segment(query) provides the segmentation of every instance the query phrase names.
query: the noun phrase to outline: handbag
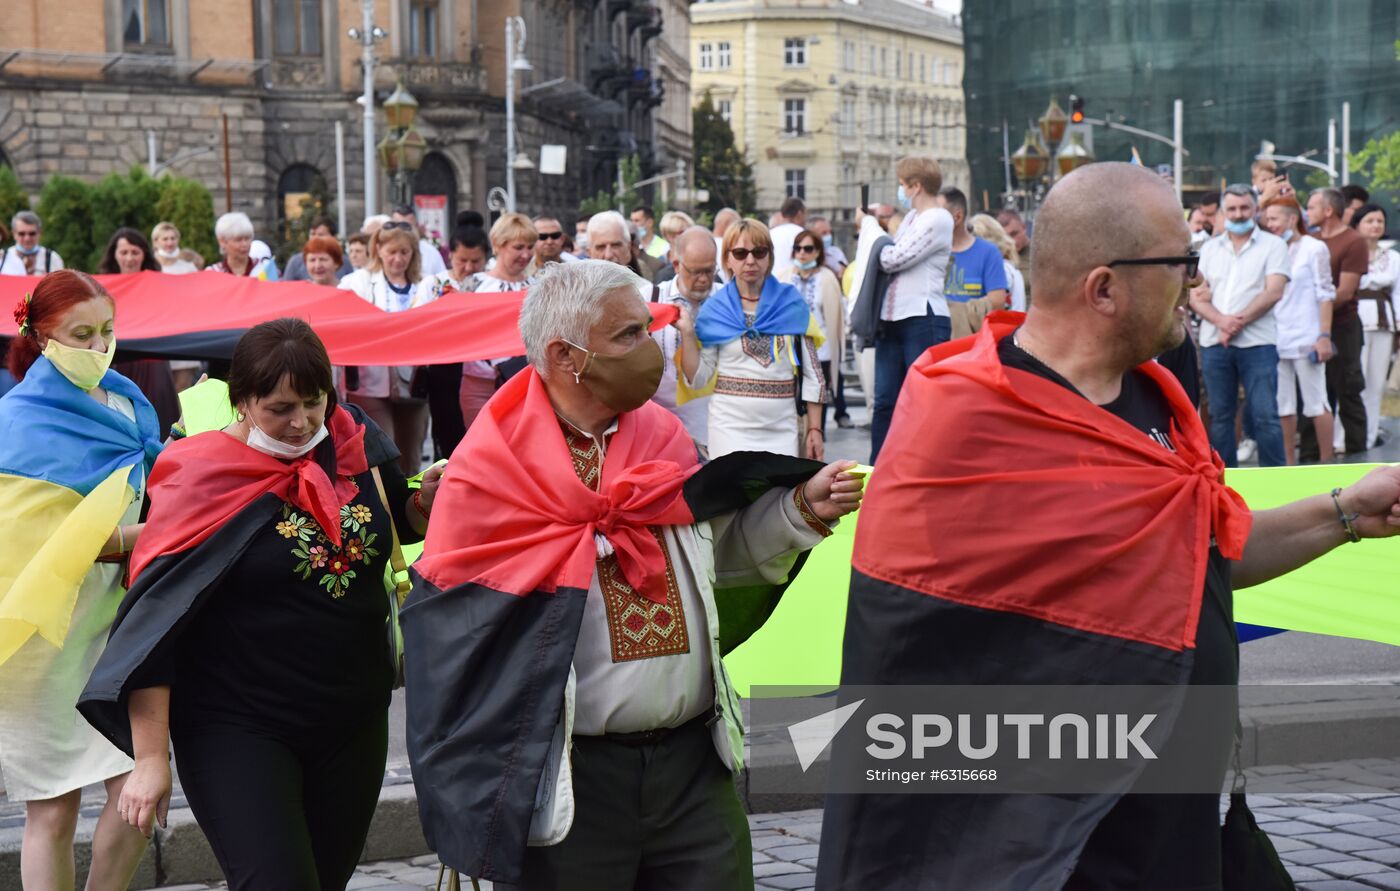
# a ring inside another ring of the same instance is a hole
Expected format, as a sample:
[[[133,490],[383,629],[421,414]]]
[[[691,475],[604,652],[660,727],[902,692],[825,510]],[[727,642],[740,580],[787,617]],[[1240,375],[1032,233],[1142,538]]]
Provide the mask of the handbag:
[[[399,611],[412,586],[393,519],[393,512],[389,505],[379,469],[375,466],[371,470],[381,502],[388,514],[392,541],[389,566],[386,572],[386,589],[389,606],[386,628],[391,665],[393,672],[393,690],[404,687],[403,638],[399,620]]]
[[[1221,831],[1222,891],[1295,891],[1295,885],[1267,833],[1260,829],[1247,804],[1245,791],[1246,781],[1241,765],[1242,731],[1237,722],[1234,758],[1235,781],[1230,796],[1230,804]]]

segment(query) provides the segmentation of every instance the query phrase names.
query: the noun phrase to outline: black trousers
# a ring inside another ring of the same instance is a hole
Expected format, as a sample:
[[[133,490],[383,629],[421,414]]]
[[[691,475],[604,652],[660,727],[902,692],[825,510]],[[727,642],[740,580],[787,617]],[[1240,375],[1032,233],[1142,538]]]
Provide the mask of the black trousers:
[[[1344,310],[1333,319],[1331,338],[1337,354],[1326,364],[1326,378],[1329,403],[1337,412],[1344,431],[1345,449],[1350,456],[1366,451],[1366,412],[1362,396],[1365,384],[1361,361],[1364,338],[1363,327],[1353,303],[1349,311]],[[1319,460],[1319,451],[1313,424],[1300,424],[1300,461],[1315,462]]]
[[[576,812],[569,835],[559,845],[528,848],[520,891],[748,891],[754,887],[751,841],[746,816],[735,789],[731,773],[720,760],[708,729],[702,721],[692,721],[658,743],[643,745],[624,744],[605,737],[575,737],[572,764]]]
[[[293,740],[255,727],[226,724],[172,725],[176,762],[183,790],[197,821],[208,839],[231,890],[261,891],[343,891],[361,857],[380,792],[387,753],[387,711],[365,724],[344,730],[325,730]]]

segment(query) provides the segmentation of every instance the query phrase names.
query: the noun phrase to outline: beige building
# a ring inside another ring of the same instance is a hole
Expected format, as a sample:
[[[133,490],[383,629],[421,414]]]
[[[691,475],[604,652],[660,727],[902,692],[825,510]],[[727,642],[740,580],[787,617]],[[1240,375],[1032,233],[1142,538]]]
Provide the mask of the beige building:
[[[708,90],[754,167],[759,211],[772,212],[788,194],[802,197],[810,209],[838,220],[850,219],[864,183],[871,184],[871,202],[893,203],[897,184],[893,166],[901,156],[920,152],[940,159],[946,183],[966,188],[970,180],[965,155],[962,34],[955,19],[928,4],[905,0],[702,0],[691,8],[692,97],[697,103]]]

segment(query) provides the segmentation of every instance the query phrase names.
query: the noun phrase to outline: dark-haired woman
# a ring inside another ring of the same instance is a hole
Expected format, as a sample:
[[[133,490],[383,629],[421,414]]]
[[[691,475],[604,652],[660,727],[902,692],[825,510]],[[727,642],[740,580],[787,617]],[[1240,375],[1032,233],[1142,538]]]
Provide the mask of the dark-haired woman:
[[[109,368],[115,345],[114,301],[92,277],[65,269],[45,276],[15,310],[20,329],[9,350],[9,368],[20,383],[0,400],[0,578],[0,712],[0,767],[8,800],[27,804],[21,855],[21,880],[26,889],[73,889],[75,881],[74,836],[83,786],[103,782],[108,796],[93,837],[88,889],[126,889],[145,849],[145,839],[119,819],[118,799],[133,761],[73,715],[73,706],[101,652],[122,594],[120,562],[141,536],[139,517],[146,480],[159,449],[160,431],[154,410],[133,383]]]
[[[135,229],[124,227],[115,231],[110,238],[98,268],[98,274],[128,274],[143,271],[162,271],[162,267],[154,255],[149,243],[143,235]]]
[[[134,382],[155,408],[163,430],[168,430],[180,417],[180,408],[171,361],[163,359],[123,360],[114,364],[113,368]],[[144,271],[163,271],[145,237],[133,228],[119,228],[110,238],[98,268],[99,274],[129,274]]]
[[[170,444],[151,476],[152,507],[140,549],[132,556],[132,587],[118,614],[109,645],[78,705],[97,728],[135,757],[136,766],[120,801],[123,818],[146,834],[166,813],[171,787],[166,734],[173,742],[184,793],[233,889],[343,889],[362,851],[381,785],[387,745],[387,710],[393,673],[386,628],[389,606],[383,579],[396,540],[418,541],[425,527],[439,475],[430,473],[421,492],[410,497],[393,442],[356,407],[337,405],[326,349],[305,321],[284,319],[257,325],[238,342],[227,381],[236,423]]]

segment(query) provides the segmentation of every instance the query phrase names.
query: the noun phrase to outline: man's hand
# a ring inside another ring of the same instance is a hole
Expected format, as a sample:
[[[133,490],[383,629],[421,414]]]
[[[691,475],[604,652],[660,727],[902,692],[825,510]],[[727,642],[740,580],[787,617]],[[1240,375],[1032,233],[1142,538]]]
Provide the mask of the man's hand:
[[[830,522],[858,509],[863,498],[865,480],[859,476],[854,476],[847,472],[858,465],[855,461],[843,460],[829,464],[808,480],[803,489],[803,496],[814,514],[824,522]]]
[[[1339,497],[1342,509],[1346,514],[1359,514],[1352,524],[1362,538],[1379,538],[1400,534],[1400,466],[1387,466],[1374,469],[1356,483],[1342,490]]]
[[[1315,347],[1317,354],[1319,363],[1324,363],[1335,357],[1335,349],[1329,336],[1320,336],[1316,342]]]
[[[1246,327],[1247,323],[1243,316],[1235,314],[1228,314],[1223,316],[1218,326],[1220,330],[1232,337],[1236,336]]]

